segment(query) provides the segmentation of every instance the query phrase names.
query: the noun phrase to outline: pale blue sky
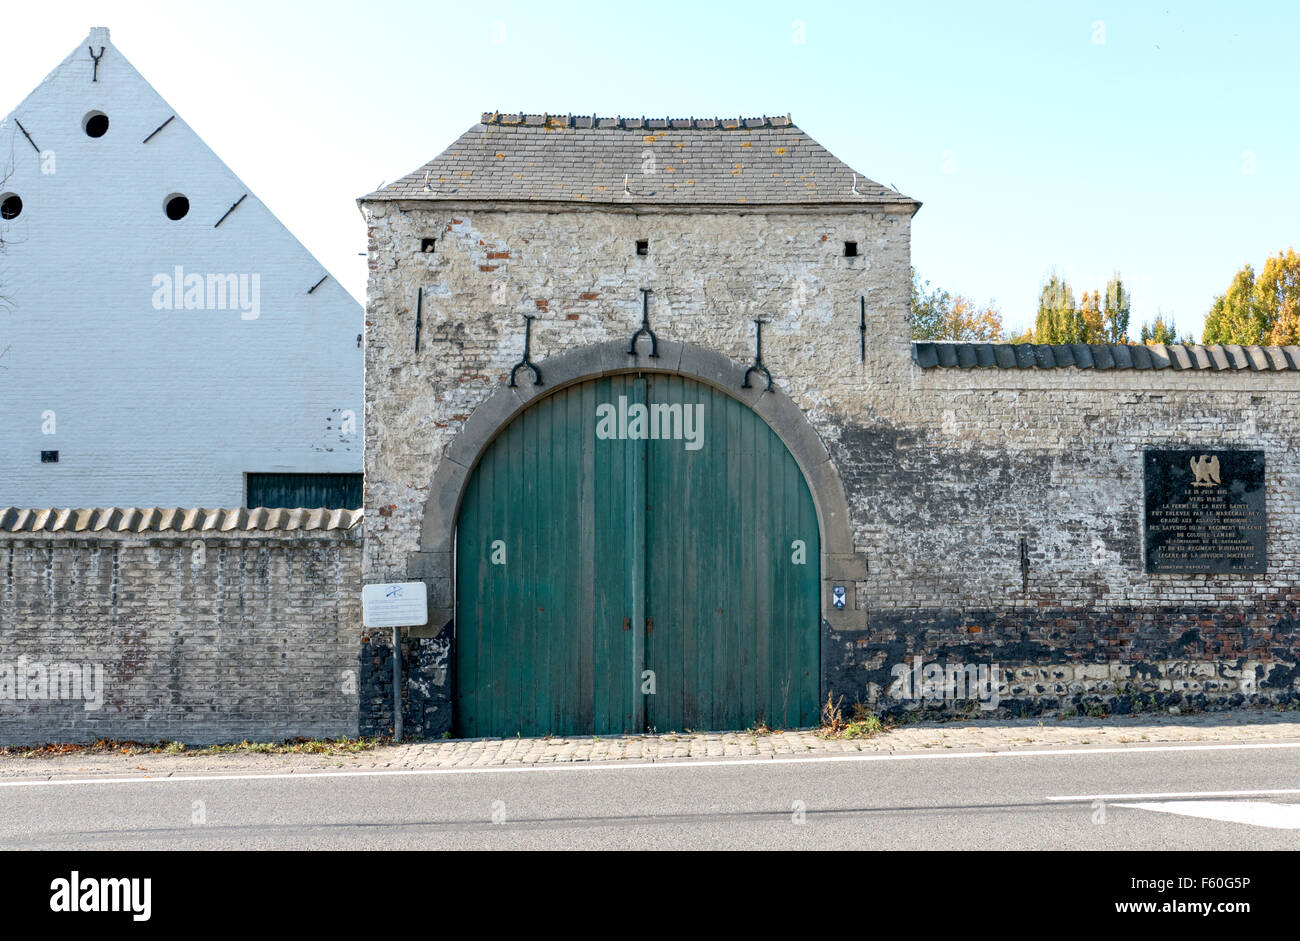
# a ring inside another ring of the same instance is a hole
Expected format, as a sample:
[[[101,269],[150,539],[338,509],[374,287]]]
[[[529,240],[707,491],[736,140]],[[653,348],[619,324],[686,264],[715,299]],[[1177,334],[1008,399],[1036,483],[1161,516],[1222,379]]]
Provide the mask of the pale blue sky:
[[[995,300],[1011,327],[1031,322],[1040,281],[1053,266],[1065,271],[1078,291],[1102,286],[1119,268],[1134,286],[1134,323],[1161,309],[1198,334],[1206,309],[1239,267],[1294,243],[1300,205],[1300,126],[1288,105],[1296,89],[1298,4],[1175,2],[816,3],[438,3],[413,0],[148,2],[64,1],[5,7],[6,51],[0,59],[0,114],[10,111],[96,24],[111,27],[114,42],[154,86],[359,299],[364,296],[364,233],[355,198],[414,169],[450,144],[486,110],[681,116],[791,113],[798,125],[857,170],[925,202],[914,223],[913,262],[933,282],[981,301]]]

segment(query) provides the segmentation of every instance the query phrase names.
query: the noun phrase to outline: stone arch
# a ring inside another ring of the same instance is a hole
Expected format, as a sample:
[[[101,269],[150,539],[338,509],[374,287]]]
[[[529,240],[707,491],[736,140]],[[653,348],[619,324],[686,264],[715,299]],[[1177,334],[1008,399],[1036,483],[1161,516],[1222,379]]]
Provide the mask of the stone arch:
[[[452,587],[454,580],[452,549],[462,494],[482,454],[499,433],[532,402],[561,388],[604,375],[642,371],[680,375],[710,385],[751,407],[769,425],[791,453],[804,476],[817,514],[821,544],[821,609],[824,629],[848,630],[866,627],[866,611],[857,609],[854,581],[866,578],[866,557],[856,552],[844,487],[827,449],[796,403],[777,384],[767,393],[761,376],[750,389],[743,388],[746,367],[715,351],[680,341],[658,340],[658,358],[648,356],[648,344],[642,341],[633,357],[625,342],[607,342],[563,352],[538,363],[544,384],[532,385],[530,373],[520,371],[518,387],[501,386],[474,410],[437,465],[424,509],[419,550],[409,562],[409,575],[429,583],[429,626],[435,633],[452,618]],[[834,587],[844,587],[848,597],[842,611],[833,606]]]

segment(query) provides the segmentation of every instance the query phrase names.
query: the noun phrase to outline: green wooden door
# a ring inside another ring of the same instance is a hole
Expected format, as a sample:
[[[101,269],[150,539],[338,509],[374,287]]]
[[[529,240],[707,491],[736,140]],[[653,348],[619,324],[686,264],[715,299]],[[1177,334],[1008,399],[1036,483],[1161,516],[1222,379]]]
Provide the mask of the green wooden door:
[[[458,518],[455,669],[457,727],[467,737],[621,732],[639,729],[634,693],[630,597],[635,593],[630,549],[638,453],[623,442],[593,440],[597,405],[640,394],[636,378],[617,376],[574,386],[543,399],[516,418],[486,450],[467,486]]]
[[[691,404],[704,415],[704,428],[693,449],[675,441],[649,442],[647,485],[647,669],[655,672],[655,694],[646,697],[647,729],[654,731],[743,729],[763,720],[772,728],[808,727],[817,723],[820,676],[819,535],[811,494],[793,457],[769,426],[746,405],[710,387],[677,376],[653,377],[652,401]]]
[[[457,731],[468,737],[744,728],[762,720],[774,727],[811,726],[816,718],[819,677],[819,542],[811,495],[791,455],[769,427],[748,407],[713,389],[681,377],[625,375],[598,379],[560,391],[527,408],[486,450],[468,484],[458,519],[455,682]]]

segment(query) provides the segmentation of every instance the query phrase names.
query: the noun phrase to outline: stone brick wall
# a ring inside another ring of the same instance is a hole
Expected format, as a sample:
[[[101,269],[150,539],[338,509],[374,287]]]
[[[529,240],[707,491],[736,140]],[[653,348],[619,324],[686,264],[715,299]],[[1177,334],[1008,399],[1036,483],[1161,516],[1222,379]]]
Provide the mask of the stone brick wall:
[[[870,629],[858,635],[838,634],[839,687],[876,703],[889,682],[889,666],[921,653],[928,660],[998,663],[1008,667],[1003,706],[1022,712],[1092,703],[1123,710],[1139,697],[1147,705],[1233,705],[1251,698],[1288,702],[1300,698],[1295,665],[1300,659],[1300,380],[1296,373],[1222,374],[1194,372],[1101,373],[1077,370],[924,370],[904,362],[912,390],[906,398],[874,403],[869,421],[845,420],[832,447],[870,564],[868,578],[857,583],[858,604],[870,610]],[[1268,573],[1259,576],[1146,574],[1143,559],[1143,451],[1149,447],[1262,449],[1266,455]],[[1074,676],[1085,665],[1116,676]],[[1028,573],[1020,567],[1020,539],[1028,547]]]
[[[422,519],[438,464],[471,415],[503,382],[523,351],[523,314],[533,315],[533,360],[611,340],[627,340],[640,323],[640,287],[654,288],[650,320],[661,338],[692,343],[746,364],[754,354],[753,318],[764,318],[764,360],[830,453],[847,501],[858,563],[844,569],[851,611],[834,613],[824,599],[823,680],[826,691],[885,708],[891,667],[922,658],[999,664],[1003,709],[1025,713],[1104,700],[1113,707],[1296,699],[1300,611],[1300,373],[1052,370],[923,370],[911,361],[908,319],[910,217],[887,209],[723,212],[463,206],[363,203],[369,226],[371,270],[367,319],[367,539],[364,568],[368,581],[417,576]],[[1258,576],[1145,574],[1143,562],[1143,450],[1150,447],[1263,449],[1267,460],[1268,572]],[[860,359],[859,297],[867,297],[866,358]],[[421,350],[413,349],[418,290],[423,293]],[[421,237],[438,237],[436,253],[419,253]],[[858,242],[860,257],[843,256],[847,240]],[[637,239],[649,240],[649,255],[635,255]]]
[[[100,739],[173,740],[195,743],[357,735],[361,527],[334,531],[136,533],[0,532],[0,743],[19,744]],[[60,663],[78,671],[49,687],[64,698],[47,698],[39,693],[42,670],[60,675]]]

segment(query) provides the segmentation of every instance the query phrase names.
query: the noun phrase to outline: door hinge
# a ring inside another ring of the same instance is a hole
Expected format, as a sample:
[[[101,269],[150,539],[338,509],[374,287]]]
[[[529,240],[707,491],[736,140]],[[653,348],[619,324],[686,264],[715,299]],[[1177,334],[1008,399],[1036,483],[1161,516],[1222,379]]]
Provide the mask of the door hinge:
[[[653,633],[654,625],[654,621],[653,617],[646,617],[646,635],[648,636]]]
[[[631,628],[630,617],[625,617],[623,620],[623,630],[628,632]]]

